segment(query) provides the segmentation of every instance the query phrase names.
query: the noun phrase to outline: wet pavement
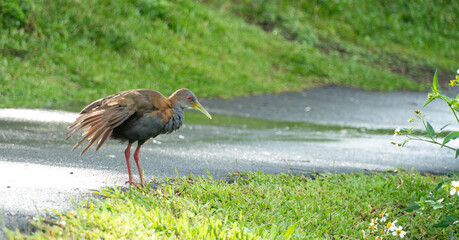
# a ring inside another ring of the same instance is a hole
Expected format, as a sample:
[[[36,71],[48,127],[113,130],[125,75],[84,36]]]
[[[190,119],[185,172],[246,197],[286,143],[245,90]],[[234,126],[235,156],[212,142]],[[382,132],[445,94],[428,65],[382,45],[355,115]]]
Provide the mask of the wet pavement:
[[[213,120],[208,120],[204,115],[194,112],[186,112],[184,126],[175,133],[160,136],[144,145],[140,153],[141,164],[148,179],[159,179],[181,175],[210,175],[225,178],[230,172],[245,171],[261,171],[269,173],[288,172],[298,174],[316,171],[322,172],[377,171],[395,168],[416,169],[423,172],[444,173],[459,170],[459,164],[452,151],[428,144],[413,142],[402,148],[391,145],[391,141],[403,141],[402,137],[393,137],[393,129],[397,127],[410,127],[421,128],[420,123],[411,124],[407,122],[416,108],[426,112],[427,119],[436,129],[448,123],[455,123],[446,105],[436,101],[422,110],[427,94],[412,92],[393,92],[389,93],[369,92],[349,88],[327,87],[303,92],[266,95],[228,100],[202,100],[203,105],[213,115]],[[76,113],[55,111],[0,109],[0,223],[4,222],[7,227],[24,229],[28,218],[46,213],[46,209],[66,210],[72,208],[72,198],[77,202],[87,197],[95,190],[108,186],[124,186],[127,176],[124,154],[125,144],[111,140],[96,153],[89,151],[80,158],[78,149],[74,152],[69,151],[79,137],[65,141],[66,126],[76,117]]]

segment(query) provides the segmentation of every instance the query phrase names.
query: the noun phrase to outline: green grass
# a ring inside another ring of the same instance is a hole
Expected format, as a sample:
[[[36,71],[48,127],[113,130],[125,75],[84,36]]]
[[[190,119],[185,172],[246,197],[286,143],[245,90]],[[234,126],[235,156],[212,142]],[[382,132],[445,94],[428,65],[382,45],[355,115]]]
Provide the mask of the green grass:
[[[198,97],[231,97],[305,89],[325,85],[333,85],[357,87],[369,90],[424,90],[435,69],[439,69],[445,79],[449,79],[459,65],[458,27],[456,23],[459,5],[453,1],[430,2],[424,1],[409,3],[394,0],[389,4],[375,4],[364,1],[316,1],[202,1],[131,0],[127,1],[75,0],[54,1],[48,0],[14,0],[0,3],[0,107],[48,108],[77,110],[92,100],[123,90],[137,88],[153,88],[169,96],[176,88],[187,87],[193,90]]]
[[[204,0],[209,4],[225,12],[230,12],[242,17],[248,21],[259,25],[269,32],[277,33],[288,39],[317,47],[323,52],[330,55],[337,54],[347,60],[381,68],[420,79],[427,77],[422,75],[437,68],[452,71],[458,68],[459,48],[459,42],[450,40],[459,38],[459,27],[456,23],[459,16],[459,2],[446,0],[433,2],[428,0],[412,1],[395,0],[380,2],[371,2],[363,0],[342,1],[326,0],[315,1],[303,0],[294,1],[278,0],[265,1],[261,0],[235,0],[231,1],[213,0]]]
[[[154,184],[154,188],[139,190],[134,188],[124,191],[117,189],[104,189],[96,193],[103,197],[81,205],[78,209],[58,214],[54,219],[35,221],[36,231],[28,234],[9,232],[11,238],[56,239],[146,239],[154,235],[159,239],[358,239],[362,239],[362,230],[369,232],[370,221],[384,211],[389,214],[387,221],[397,221],[407,233],[408,239],[447,239],[451,230],[455,238],[459,237],[458,229],[451,226],[446,229],[432,227],[440,217],[438,210],[432,211],[426,208],[423,215],[402,210],[409,205],[413,194],[416,200],[432,191],[435,199],[445,198],[452,201],[447,189],[433,191],[438,182],[454,180],[454,177],[443,175],[439,176],[405,171],[398,172],[333,174],[315,175],[315,179],[298,175],[251,173],[233,173],[231,181],[192,176],[170,179]],[[457,201],[453,214],[458,214]]]

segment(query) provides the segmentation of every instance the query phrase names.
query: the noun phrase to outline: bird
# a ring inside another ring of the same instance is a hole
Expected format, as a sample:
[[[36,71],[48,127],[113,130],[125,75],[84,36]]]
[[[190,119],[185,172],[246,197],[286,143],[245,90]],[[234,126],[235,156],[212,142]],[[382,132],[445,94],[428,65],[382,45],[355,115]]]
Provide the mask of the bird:
[[[133,186],[139,187],[133,180],[130,162],[130,150],[133,143],[137,142],[137,147],[133,155],[139,174],[141,186],[146,186],[139,160],[139,153],[141,146],[151,138],[154,138],[161,134],[166,134],[171,133],[180,128],[184,121],[184,109],[193,108],[201,112],[210,119],[213,119],[207,111],[199,102],[193,92],[185,88],[180,88],[167,98],[159,92],[151,89],[136,89],[123,91],[94,101],[82,109],[74,122],[68,127],[67,140],[77,133],[83,130],[82,137],[73,147],[72,151],[85,142],[89,141],[80,154],[81,157],[87,150],[97,143],[95,149],[95,153],[99,150],[109,138],[118,140],[129,143],[124,152],[129,176],[129,180],[125,182]]]

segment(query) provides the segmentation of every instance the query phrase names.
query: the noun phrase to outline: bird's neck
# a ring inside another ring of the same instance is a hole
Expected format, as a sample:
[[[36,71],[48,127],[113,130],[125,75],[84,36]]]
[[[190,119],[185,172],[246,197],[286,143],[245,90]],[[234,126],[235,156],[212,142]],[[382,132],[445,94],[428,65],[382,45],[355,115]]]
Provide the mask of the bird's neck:
[[[180,114],[180,118],[184,119],[183,118],[184,114],[184,109],[180,104],[176,104],[173,108],[174,114],[174,118],[175,116],[179,117]]]
[[[181,109],[183,112],[184,107],[180,104],[178,102],[178,98],[175,94],[175,93],[173,94],[169,97],[166,99],[166,101],[169,107],[174,109],[175,112],[175,109]]]

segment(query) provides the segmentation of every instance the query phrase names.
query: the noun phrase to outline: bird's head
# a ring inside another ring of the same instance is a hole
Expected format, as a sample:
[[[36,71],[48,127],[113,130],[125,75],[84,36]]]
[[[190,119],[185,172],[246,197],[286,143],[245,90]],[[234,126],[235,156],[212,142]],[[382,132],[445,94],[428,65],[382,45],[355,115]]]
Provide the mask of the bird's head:
[[[195,95],[189,89],[184,88],[177,90],[175,93],[170,96],[170,99],[176,104],[178,104],[184,108],[193,108],[201,112],[205,115],[210,119],[212,119],[211,115],[207,112],[205,108],[199,103]]]

